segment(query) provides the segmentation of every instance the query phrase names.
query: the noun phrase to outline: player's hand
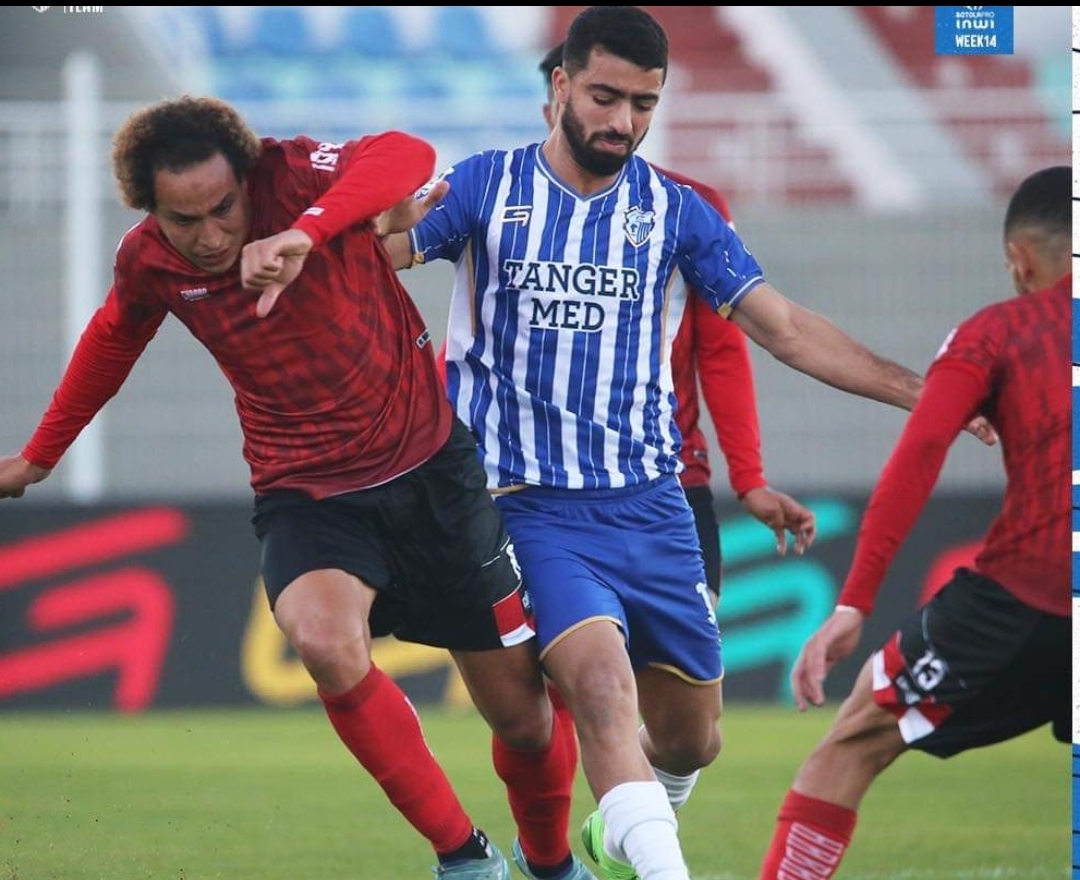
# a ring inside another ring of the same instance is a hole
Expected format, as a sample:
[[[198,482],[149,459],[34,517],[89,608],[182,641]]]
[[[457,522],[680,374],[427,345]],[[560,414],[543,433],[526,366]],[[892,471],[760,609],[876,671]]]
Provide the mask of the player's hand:
[[[374,223],[376,234],[382,238],[390,234],[407,232],[420,222],[427,214],[441,202],[450,189],[450,181],[440,178],[427,185],[415,194],[407,197],[395,205],[376,216]]]
[[[808,705],[821,706],[825,702],[824,681],[835,665],[852,654],[861,639],[864,617],[862,613],[854,609],[842,609],[834,611],[811,637],[804,644],[793,668],[790,679],[793,696],[800,712],[805,711]]]
[[[788,547],[788,532],[794,538],[794,552],[800,556],[811,546],[816,535],[816,519],[814,513],[787,494],[770,487],[760,487],[751,490],[742,496],[741,503],[745,510],[773,531],[777,541],[777,553],[782,556],[787,554]]]
[[[299,274],[313,246],[311,238],[304,232],[298,229],[289,229],[275,235],[246,244],[241,253],[241,281],[245,288],[261,292],[256,308],[257,315],[261,318],[269,314],[281,293]]]
[[[32,464],[20,455],[13,455],[0,457],[0,498],[18,498],[23,496],[27,486],[42,481],[51,473],[50,469],[43,468]]]
[[[982,416],[977,416],[968,423],[966,430],[977,438],[987,446],[992,446],[996,445],[998,439],[996,431],[986,417]]]

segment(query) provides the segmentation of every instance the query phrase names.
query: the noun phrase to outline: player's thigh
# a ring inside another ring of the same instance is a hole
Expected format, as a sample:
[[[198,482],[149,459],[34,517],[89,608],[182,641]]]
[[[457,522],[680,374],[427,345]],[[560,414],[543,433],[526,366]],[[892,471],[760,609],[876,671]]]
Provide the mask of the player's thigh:
[[[261,548],[261,573],[270,608],[275,610],[280,596],[291,585],[298,583],[310,572],[338,571],[347,573],[375,590],[385,589],[390,582],[383,544],[377,533],[377,521],[373,513],[375,492],[355,493],[349,497],[318,500],[302,492],[274,491],[257,496],[252,520]]]
[[[499,650],[451,652],[474,704],[496,734],[509,745],[521,748],[540,748],[547,741],[551,728],[550,706],[546,685],[539,666],[535,638],[524,643]]]
[[[888,756],[889,760],[906,749],[903,740],[899,733],[895,716],[876,702],[874,663],[871,657],[861,667],[849,693],[842,701],[831,724],[822,741],[822,746],[844,746],[866,752],[876,751]]]
[[[338,569],[322,569],[306,572],[291,582],[278,598],[274,610],[275,619],[296,649],[301,651],[306,645],[322,643],[350,642],[356,639],[369,640],[367,618],[377,592],[352,575]]]

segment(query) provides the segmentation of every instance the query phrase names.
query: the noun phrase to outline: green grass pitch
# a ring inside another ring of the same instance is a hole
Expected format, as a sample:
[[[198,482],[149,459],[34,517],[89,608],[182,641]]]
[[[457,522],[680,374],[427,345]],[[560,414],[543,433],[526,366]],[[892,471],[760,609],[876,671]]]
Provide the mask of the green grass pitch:
[[[0,712],[0,880],[430,880],[433,855],[425,842],[404,822],[341,744],[317,707],[292,710],[153,712],[141,715]],[[854,842],[837,880],[1063,880],[1069,876],[1071,828],[1071,751],[1041,730],[1014,741],[941,761],[912,752],[884,773],[863,803]],[[680,816],[682,840],[694,880],[753,880],[772,831],[773,815],[801,759],[824,732],[835,706],[801,715],[791,708],[729,704],[724,718],[725,748],[718,761],[704,772],[692,799]],[[513,833],[502,787],[491,767],[487,730],[475,713],[420,706],[429,741],[474,818],[506,852]],[[571,831],[574,849],[583,856],[576,830],[593,805],[580,773]]]

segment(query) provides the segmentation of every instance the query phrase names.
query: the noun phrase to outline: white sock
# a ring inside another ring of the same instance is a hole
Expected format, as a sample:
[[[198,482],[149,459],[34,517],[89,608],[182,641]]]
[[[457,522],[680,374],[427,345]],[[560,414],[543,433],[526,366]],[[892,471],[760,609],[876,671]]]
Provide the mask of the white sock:
[[[605,794],[599,802],[599,809],[605,824],[604,848],[611,857],[631,864],[641,880],[690,880],[677,835],[677,820],[669,802],[663,785],[658,782],[639,781],[620,784]]]
[[[657,779],[665,788],[669,802],[673,810],[677,812],[680,808],[686,804],[694,787],[698,780],[700,771],[695,771],[687,776],[677,776],[653,767],[654,773]]]

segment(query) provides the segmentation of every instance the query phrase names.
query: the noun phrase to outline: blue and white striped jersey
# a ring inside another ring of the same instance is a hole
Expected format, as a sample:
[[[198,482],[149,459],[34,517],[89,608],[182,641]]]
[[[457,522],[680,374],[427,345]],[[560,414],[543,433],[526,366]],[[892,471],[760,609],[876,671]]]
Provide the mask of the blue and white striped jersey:
[[[683,276],[724,315],[764,277],[759,265],[721,215],[690,188],[668,180],[641,158],[632,157],[611,187],[583,198],[555,178],[537,143],[511,151],[487,151],[470,156],[442,174],[452,185],[443,202],[409,233],[416,260],[450,259],[456,263],[446,347],[448,392],[457,412],[478,438],[491,490],[524,484],[573,489],[612,488],[636,485],[679,470],[679,435],[673,420],[674,396],[669,355],[687,298]]]

